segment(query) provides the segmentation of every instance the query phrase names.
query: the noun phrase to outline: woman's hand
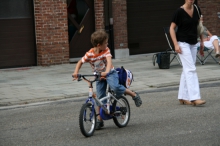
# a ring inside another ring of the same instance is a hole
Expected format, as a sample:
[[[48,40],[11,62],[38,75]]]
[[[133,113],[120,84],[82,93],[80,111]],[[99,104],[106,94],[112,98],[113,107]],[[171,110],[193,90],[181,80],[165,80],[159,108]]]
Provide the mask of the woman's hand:
[[[175,45],[175,52],[181,54],[182,52],[182,51],[179,45],[177,45],[179,44]]]
[[[210,36],[208,36],[207,39],[207,41],[210,41]]]
[[[204,37],[203,42],[208,41],[210,41],[210,36],[207,36],[207,38],[205,38]]]

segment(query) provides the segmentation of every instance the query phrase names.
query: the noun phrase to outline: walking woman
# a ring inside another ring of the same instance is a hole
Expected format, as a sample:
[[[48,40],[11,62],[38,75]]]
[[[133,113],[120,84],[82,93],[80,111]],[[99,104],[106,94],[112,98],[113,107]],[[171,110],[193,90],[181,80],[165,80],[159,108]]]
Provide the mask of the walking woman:
[[[197,41],[197,26],[199,22],[199,16],[197,10],[194,5],[194,0],[185,0],[185,2],[181,7],[176,10],[173,16],[170,28],[170,34],[175,48],[175,52],[178,53],[182,63],[183,68],[180,80],[179,90],[178,97],[180,104],[195,105],[201,105],[206,103],[206,101],[202,100],[201,100],[199,83],[195,65],[196,61],[197,47],[196,45]],[[201,41],[200,44],[200,54],[204,54],[203,50],[204,46],[203,42]],[[200,40],[202,40],[203,40],[202,35],[200,35]],[[177,32],[175,32],[176,27],[178,27]],[[198,8],[201,14],[200,8],[198,6]]]

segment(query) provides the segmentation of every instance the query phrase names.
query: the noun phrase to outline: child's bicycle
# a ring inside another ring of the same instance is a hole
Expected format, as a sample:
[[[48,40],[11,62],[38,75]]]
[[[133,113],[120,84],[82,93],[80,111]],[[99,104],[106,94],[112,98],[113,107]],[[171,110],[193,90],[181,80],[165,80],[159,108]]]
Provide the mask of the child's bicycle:
[[[97,121],[96,114],[95,105],[97,102],[100,107],[101,105],[100,111],[100,115],[103,120],[107,120],[112,119],[117,127],[121,128],[127,126],[128,123],[130,118],[130,106],[128,101],[124,96],[118,97],[116,97],[116,96],[112,90],[108,87],[107,96],[100,99],[96,98],[96,97],[93,93],[93,84],[94,82],[99,80],[100,76],[96,74],[94,75],[82,75],[78,74],[78,81],[82,81],[81,77],[82,78],[89,83],[89,96],[85,103],[81,108],[79,118],[79,125],[81,132],[85,137],[89,137],[92,136],[95,130],[96,126],[96,119]],[[94,80],[90,80],[85,77],[91,77],[91,76],[95,77]],[[103,100],[107,100],[107,104],[103,104]]]

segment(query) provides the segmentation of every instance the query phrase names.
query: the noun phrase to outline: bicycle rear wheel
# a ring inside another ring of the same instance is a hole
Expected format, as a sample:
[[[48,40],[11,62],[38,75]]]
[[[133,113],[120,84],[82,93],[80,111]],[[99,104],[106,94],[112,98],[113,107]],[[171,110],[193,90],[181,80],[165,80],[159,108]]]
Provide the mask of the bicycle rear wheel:
[[[122,96],[119,99],[118,98],[119,102],[115,100],[114,101],[112,106],[113,110],[112,108],[114,114],[113,119],[114,122],[116,126],[118,126],[120,128],[127,126],[128,123],[130,119],[130,107],[129,103],[125,97],[123,96]]]
[[[80,112],[79,119],[79,125],[81,132],[85,137],[89,137],[92,136],[95,130],[96,124],[96,112],[94,108],[92,108],[92,104],[90,103],[84,103],[82,107]]]

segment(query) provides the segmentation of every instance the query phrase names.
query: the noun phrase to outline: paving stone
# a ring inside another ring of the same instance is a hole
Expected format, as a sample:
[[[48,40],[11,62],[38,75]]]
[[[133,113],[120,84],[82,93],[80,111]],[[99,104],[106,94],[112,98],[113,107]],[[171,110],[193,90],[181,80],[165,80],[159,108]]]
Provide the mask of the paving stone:
[[[28,103],[45,101],[56,100],[67,98],[73,98],[77,97],[88,96],[88,84],[83,81],[80,82],[76,81],[72,81],[72,74],[75,68],[75,64],[64,64],[62,65],[55,65],[47,67],[35,66],[37,67],[30,67],[25,69],[19,68],[13,69],[0,69],[0,106],[4,106],[18,104],[26,104]],[[170,86],[177,85],[179,84],[180,76],[182,71],[181,67],[175,59],[171,64],[170,69],[159,69],[157,64],[153,67],[152,58],[152,54],[147,54],[143,55],[134,55],[124,59],[114,59],[112,60],[114,67],[119,67],[123,66],[128,69],[132,71],[134,75],[134,81],[131,86],[131,90],[139,91],[143,91]],[[197,63],[197,72],[200,82],[216,81],[220,80],[220,65],[216,64],[210,59],[208,59],[207,63],[204,65]],[[90,66],[88,63],[83,65],[80,71],[81,74],[93,74]],[[94,83],[94,93],[97,86]]]

